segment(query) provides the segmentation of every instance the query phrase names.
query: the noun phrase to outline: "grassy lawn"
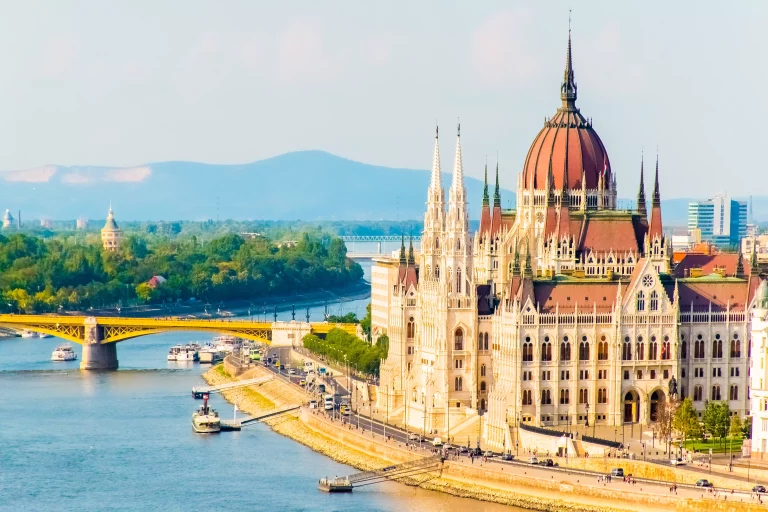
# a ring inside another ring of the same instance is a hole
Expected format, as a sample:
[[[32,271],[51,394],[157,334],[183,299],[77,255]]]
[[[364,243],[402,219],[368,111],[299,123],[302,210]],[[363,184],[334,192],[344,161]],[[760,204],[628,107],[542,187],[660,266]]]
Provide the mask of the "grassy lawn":
[[[223,364],[219,364],[215,367],[215,371],[225,378],[231,378],[230,374],[224,369],[224,365]]]
[[[710,439],[705,441],[699,440],[690,440],[685,442],[684,448],[698,452],[708,453],[710,448],[712,449],[713,453],[730,453],[731,449],[735,453],[740,452],[742,447],[743,439],[727,439],[723,441]]]

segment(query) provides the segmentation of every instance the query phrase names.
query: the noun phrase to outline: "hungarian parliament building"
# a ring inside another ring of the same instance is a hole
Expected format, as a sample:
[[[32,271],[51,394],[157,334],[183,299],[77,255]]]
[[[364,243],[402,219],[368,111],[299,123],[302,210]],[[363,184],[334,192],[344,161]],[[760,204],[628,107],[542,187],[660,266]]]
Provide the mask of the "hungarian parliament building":
[[[372,271],[372,329],[389,336],[389,353],[381,368],[377,401],[415,430],[444,435],[474,421],[489,447],[512,447],[510,427],[520,423],[562,429],[575,423],[611,427],[632,424],[652,427],[667,400],[690,397],[700,413],[708,401],[728,401],[732,414],[750,414],[750,385],[762,393],[764,370],[750,382],[750,340],[753,336],[751,314],[756,295],[768,296],[766,285],[761,286],[755,255],[728,253],[709,255],[688,254],[674,261],[669,238],[664,235],[660,200],[658,156],[648,172],[654,188],[646,200],[644,164],[639,165],[640,185],[634,210],[617,210],[617,181],[606,149],[591,122],[576,106],[577,94],[569,37],[564,77],[560,90],[561,107],[546,121],[530,147],[517,182],[516,209],[501,209],[498,163],[493,194],[489,194],[487,169],[478,232],[470,233],[459,127],[447,200],[443,188],[438,136],[436,132],[420,252],[402,247],[399,257],[375,259]]]

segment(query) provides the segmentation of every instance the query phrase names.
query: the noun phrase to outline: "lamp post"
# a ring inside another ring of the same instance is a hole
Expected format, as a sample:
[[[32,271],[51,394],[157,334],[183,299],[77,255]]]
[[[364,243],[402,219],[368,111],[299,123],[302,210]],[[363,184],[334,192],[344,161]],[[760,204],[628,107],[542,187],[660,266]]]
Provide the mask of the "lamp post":
[[[585,428],[585,433],[587,428],[589,427],[589,417],[588,419],[589,411],[589,404],[587,401],[586,406],[586,411]]]

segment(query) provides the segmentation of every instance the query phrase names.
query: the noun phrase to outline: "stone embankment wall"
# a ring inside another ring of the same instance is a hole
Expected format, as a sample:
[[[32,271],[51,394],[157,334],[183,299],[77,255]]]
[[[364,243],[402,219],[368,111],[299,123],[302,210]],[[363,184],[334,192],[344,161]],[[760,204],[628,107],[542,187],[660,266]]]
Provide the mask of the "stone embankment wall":
[[[513,474],[493,465],[488,467],[460,465],[446,461],[441,474],[431,473],[410,478],[403,483],[458,496],[516,506],[532,510],[573,512],[577,511],[594,512],[665,510],[680,512],[706,511],[719,512],[750,512],[764,509],[756,504],[675,498],[636,493],[617,494],[615,489],[560,482],[554,474],[550,480]],[[394,441],[387,442],[380,436],[360,433],[353,427],[330,421],[316,410],[303,409],[299,412],[284,415],[264,421],[275,431],[299,442],[339,462],[364,470],[374,469],[423,456],[423,452],[415,452]],[[239,409],[253,415],[284,406],[305,401],[307,397],[299,388],[277,379],[261,385],[225,391],[223,395],[229,401],[237,404]],[[586,469],[608,472],[611,467],[620,466],[639,477],[643,474],[637,461],[590,459],[577,459],[569,461]],[[221,365],[208,371],[203,377],[212,385],[233,380]],[[267,370],[257,367],[244,373],[242,379],[271,375]],[[658,469],[672,471],[672,475],[659,471],[653,479],[679,475],[670,469],[659,466]]]

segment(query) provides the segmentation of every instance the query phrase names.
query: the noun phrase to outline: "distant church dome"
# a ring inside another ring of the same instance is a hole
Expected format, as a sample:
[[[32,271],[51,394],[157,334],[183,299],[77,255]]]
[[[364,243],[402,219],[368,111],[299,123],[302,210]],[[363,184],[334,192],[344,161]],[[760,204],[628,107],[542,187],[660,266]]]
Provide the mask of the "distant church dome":
[[[551,119],[547,120],[531,146],[524,165],[522,184],[523,188],[546,189],[549,171],[551,167],[555,190],[561,190],[567,172],[569,190],[582,190],[582,179],[586,180],[586,189],[597,189],[601,174],[603,175],[604,187],[608,190],[612,179],[610,163],[606,150],[601,140],[593,128],[590,120],[586,119],[575,105],[577,90],[572,64],[570,33],[569,36],[566,65],[561,91],[562,105]]]

